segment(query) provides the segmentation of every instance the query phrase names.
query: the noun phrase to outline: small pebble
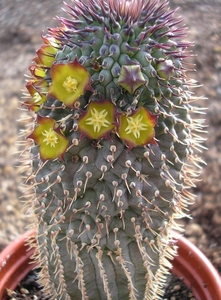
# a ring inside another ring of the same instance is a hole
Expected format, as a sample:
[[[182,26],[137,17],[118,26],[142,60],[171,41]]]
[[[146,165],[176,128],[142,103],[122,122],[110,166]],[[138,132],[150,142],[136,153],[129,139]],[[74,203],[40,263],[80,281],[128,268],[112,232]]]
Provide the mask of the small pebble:
[[[173,291],[177,291],[180,290],[181,286],[180,288],[180,285],[176,285],[173,287]]]
[[[20,292],[23,294],[27,294],[25,295],[29,294],[29,291],[28,290],[24,288],[20,288]]]

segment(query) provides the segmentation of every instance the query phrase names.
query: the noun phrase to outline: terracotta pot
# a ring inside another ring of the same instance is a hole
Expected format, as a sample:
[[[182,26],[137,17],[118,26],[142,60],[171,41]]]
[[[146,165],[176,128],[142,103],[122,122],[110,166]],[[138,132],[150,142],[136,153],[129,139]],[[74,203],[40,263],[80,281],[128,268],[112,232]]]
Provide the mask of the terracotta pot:
[[[219,275],[213,266],[200,250],[182,236],[178,241],[179,250],[178,252],[178,256],[174,258],[173,263],[172,273],[182,278],[187,286],[191,288],[197,300],[221,300],[221,280]],[[0,299],[5,300],[5,293],[6,289],[14,290],[19,283],[28,273],[35,266],[31,259],[34,250],[29,248],[25,243],[28,236],[32,236],[36,233],[33,231],[29,231],[13,242],[0,253]]]
[[[178,252],[178,256],[175,257],[172,263],[173,263],[172,273],[183,279],[185,285],[191,289],[196,299],[203,300],[221,300],[221,279],[218,273],[214,267],[204,254],[200,250],[184,237],[180,237],[178,241],[178,245],[179,247]]]
[[[26,232],[14,241],[7,246],[0,254],[0,299],[2,300],[6,299],[6,289],[14,290],[22,279],[34,268],[34,264],[31,260],[31,257],[35,249],[29,249],[29,247],[26,243],[27,237],[36,235],[34,230]]]

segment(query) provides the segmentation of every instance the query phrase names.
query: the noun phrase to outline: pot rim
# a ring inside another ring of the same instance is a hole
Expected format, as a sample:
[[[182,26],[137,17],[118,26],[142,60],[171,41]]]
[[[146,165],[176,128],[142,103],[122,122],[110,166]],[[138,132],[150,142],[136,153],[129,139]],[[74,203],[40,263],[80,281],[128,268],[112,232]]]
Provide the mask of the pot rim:
[[[213,265],[201,251],[183,236],[179,236],[176,243],[178,247],[178,255],[174,257],[173,262],[172,273],[180,278],[182,278],[187,287],[191,288],[195,297],[199,300],[221,300],[221,278]],[[7,246],[0,254],[0,299],[5,300],[5,293],[6,289],[14,290],[18,284],[36,265],[31,258],[34,253],[34,248],[30,248],[27,241],[30,237],[34,237],[36,232],[35,230],[30,230],[21,235]]]
[[[190,288],[197,299],[204,300],[221,300],[221,280],[220,276],[215,268],[206,256],[192,243],[186,238],[180,235],[177,241],[178,248],[178,254],[172,262],[173,266],[171,272],[180,278],[182,278],[186,286]]]
[[[5,294],[6,289],[14,290],[17,286],[20,281],[25,278],[26,275],[35,267],[35,263],[31,259],[34,252],[34,248],[30,248],[30,246],[26,243],[29,238],[35,236],[35,230],[31,230],[26,232],[21,235],[2,250],[0,254],[0,299],[4,300],[6,295]]]

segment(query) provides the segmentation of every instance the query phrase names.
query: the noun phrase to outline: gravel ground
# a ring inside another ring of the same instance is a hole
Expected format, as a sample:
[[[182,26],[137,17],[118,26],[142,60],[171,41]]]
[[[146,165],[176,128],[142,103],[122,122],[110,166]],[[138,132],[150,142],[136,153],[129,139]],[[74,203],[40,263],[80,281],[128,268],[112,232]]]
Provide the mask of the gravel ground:
[[[62,0],[0,0],[0,59],[1,63],[0,82],[0,104],[2,108],[0,115],[0,243],[0,250],[25,230],[30,221],[22,210],[20,185],[23,180],[16,165],[18,148],[16,144],[18,133],[23,126],[16,121],[25,113],[17,108],[22,94],[21,90],[25,84],[24,73],[28,73],[27,69],[35,54],[35,50],[41,46],[41,31],[60,24],[53,17],[64,14],[59,7],[63,6]],[[189,75],[204,85],[195,91],[198,96],[204,95],[210,99],[199,104],[208,107],[207,115],[205,116],[208,127],[208,140],[204,145],[210,149],[201,154],[208,165],[202,171],[202,180],[193,191],[197,196],[196,202],[191,208],[193,219],[182,221],[186,228],[186,236],[204,252],[221,274],[221,142],[221,105],[220,101],[221,91],[221,23],[220,19],[221,7],[221,0],[174,0],[170,1],[172,8],[180,6],[178,15],[182,15],[189,28],[188,40],[195,41],[194,56],[189,60],[196,65],[197,71]]]

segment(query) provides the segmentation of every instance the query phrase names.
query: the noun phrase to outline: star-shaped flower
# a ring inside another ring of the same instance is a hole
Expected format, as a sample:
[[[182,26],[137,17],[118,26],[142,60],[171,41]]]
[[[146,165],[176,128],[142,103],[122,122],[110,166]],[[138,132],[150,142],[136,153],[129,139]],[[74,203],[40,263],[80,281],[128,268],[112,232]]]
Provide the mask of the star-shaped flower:
[[[154,137],[155,132],[154,127],[156,123],[157,117],[156,115],[152,115],[146,108],[142,107],[140,107],[129,116],[125,114],[120,114],[119,117],[119,122],[117,130],[117,132],[119,136],[127,145],[130,149],[137,146],[140,146],[150,144],[148,143],[156,144]]]
[[[131,94],[133,94],[136,90],[138,88],[146,82],[146,81],[141,71],[141,69],[139,65],[123,65],[120,71],[119,79],[118,80],[118,84],[128,91]]]
[[[136,139],[140,138],[141,132],[142,131],[147,130],[148,126],[146,125],[148,124],[142,123],[143,117],[143,115],[139,114],[137,116],[133,118],[134,117],[127,117],[127,121],[128,125],[125,130],[126,134],[133,134]]]
[[[101,129],[101,127],[109,127],[107,126],[111,123],[105,118],[107,116],[108,112],[106,109],[103,109],[103,110],[99,112],[96,108],[92,108],[91,111],[91,117],[86,119],[86,124],[88,125],[92,125],[93,127],[94,132],[99,132]]]
[[[115,128],[115,108],[113,104],[107,100],[103,100],[99,102],[91,102],[88,106],[87,111],[83,113],[78,123],[79,129],[81,131],[81,135],[82,137],[86,136],[92,139],[99,139],[103,137],[104,137],[108,138],[108,134]]]
[[[43,161],[50,160],[58,158],[63,159],[63,156],[67,148],[68,144],[68,140],[64,135],[61,130],[59,125],[52,119],[48,117],[43,117],[39,115],[38,114],[37,120],[37,124],[38,124],[34,130],[27,138],[30,138],[34,140],[40,147],[40,156],[42,160]]]
[[[90,84],[90,75],[87,70],[80,64],[76,58],[73,62],[65,63],[60,63],[52,65],[50,72],[52,82],[49,88],[49,96],[53,96],[58,100],[62,102],[69,107],[73,107],[73,104],[78,100],[80,96],[84,94],[85,90],[93,91],[93,90]]]

